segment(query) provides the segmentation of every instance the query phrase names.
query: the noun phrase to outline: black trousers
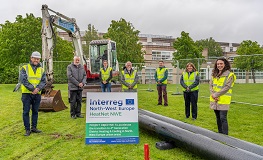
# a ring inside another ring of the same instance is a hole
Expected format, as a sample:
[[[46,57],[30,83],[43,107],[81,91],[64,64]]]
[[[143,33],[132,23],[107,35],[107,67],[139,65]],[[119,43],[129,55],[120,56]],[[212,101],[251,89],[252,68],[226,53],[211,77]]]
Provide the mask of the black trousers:
[[[81,114],[81,110],[82,94],[82,90],[70,90],[70,112],[71,116],[80,116]]]
[[[192,107],[191,113],[192,111],[192,118],[195,118],[196,120],[197,116],[197,110],[198,94],[198,90],[191,92],[184,92],[185,108],[185,112],[186,118],[189,118],[190,116],[190,103]]]
[[[214,110],[216,117],[218,129],[218,132],[223,134],[228,135],[228,128],[227,113],[229,111],[225,110]]]

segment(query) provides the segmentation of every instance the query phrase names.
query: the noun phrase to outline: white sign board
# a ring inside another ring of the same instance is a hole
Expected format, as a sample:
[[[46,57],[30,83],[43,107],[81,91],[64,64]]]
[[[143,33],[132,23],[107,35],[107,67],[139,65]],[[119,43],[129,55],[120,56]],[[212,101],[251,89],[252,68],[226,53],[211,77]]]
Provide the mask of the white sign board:
[[[138,105],[137,92],[87,92],[86,105],[86,144],[130,144],[139,143],[138,118]]]

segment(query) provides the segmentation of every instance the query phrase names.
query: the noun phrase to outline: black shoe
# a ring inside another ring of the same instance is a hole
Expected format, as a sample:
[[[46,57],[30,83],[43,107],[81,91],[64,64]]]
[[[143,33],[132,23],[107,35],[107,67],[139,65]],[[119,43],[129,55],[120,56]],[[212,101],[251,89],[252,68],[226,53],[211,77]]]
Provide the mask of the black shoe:
[[[164,106],[168,106],[168,104],[164,104]]]
[[[74,115],[71,116],[72,119],[76,119],[76,116]]]
[[[158,103],[157,105],[162,105],[162,103]]]
[[[24,136],[28,136],[32,133],[31,132],[30,130],[26,130],[26,134],[25,132]]]
[[[84,116],[80,115],[75,116],[78,118],[84,118]]]
[[[31,132],[36,133],[41,133],[43,131],[36,129],[38,128],[33,128],[32,127]]]

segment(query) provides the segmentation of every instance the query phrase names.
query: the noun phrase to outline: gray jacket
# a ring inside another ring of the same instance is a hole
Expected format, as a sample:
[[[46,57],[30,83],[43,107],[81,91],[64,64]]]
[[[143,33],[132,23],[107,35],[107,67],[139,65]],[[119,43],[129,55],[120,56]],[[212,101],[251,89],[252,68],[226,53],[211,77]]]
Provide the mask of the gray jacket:
[[[82,90],[84,89],[79,87],[79,83],[82,83],[84,86],[86,82],[86,71],[85,71],[83,66],[81,64],[77,65],[73,65],[75,64],[73,63],[67,66],[68,87],[68,89],[71,90]]]

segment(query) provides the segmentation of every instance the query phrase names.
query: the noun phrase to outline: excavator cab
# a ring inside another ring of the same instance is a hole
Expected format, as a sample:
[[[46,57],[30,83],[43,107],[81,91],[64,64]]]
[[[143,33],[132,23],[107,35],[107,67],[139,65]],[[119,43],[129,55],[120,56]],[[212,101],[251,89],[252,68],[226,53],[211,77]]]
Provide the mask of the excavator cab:
[[[111,40],[92,40],[90,43],[89,48],[90,52],[89,53],[89,57],[87,69],[87,85],[84,86],[84,90],[82,93],[82,97],[86,97],[86,92],[100,92],[101,90],[99,76],[100,68],[103,67],[103,60],[107,60],[108,62],[108,67],[112,67],[112,74],[113,78],[112,79],[112,83],[111,87],[113,92],[120,92],[121,90],[121,84],[118,83],[119,69],[119,64],[118,66],[116,47],[116,42],[115,42]]]
[[[112,67],[113,71],[113,73],[117,74],[119,70],[118,65],[116,49],[116,42],[109,40],[94,40],[90,42],[90,55],[89,53],[90,61],[89,69],[91,73],[91,75],[89,76],[87,76],[87,83],[96,83],[99,77],[100,68],[103,67],[103,60],[107,60],[108,62],[108,67]]]

